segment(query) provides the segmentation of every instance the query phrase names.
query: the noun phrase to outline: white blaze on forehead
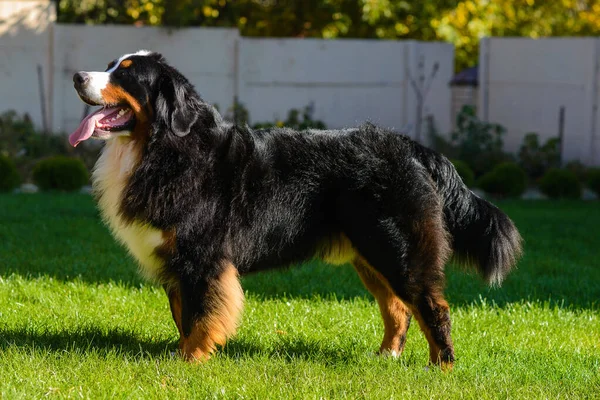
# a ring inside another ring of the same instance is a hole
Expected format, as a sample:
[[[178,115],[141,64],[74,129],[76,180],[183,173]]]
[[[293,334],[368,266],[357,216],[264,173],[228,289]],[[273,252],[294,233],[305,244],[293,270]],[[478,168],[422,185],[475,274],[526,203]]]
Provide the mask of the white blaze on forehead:
[[[151,51],[145,50],[138,50],[137,52],[133,53],[126,54],[122,56],[117,60],[112,68],[105,72],[110,73],[116,70],[122,61],[132,56],[146,56],[152,53]]]
[[[115,62],[114,66],[105,72],[89,72],[90,80],[88,87],[87,94],[91,100],[98,103],[103,104],[104,102],[101,92],[108,85],[110,78],[110,74],[116,70],[119,66],[121,62],[129,57],[134,56],[147,56],[153,52],[146,50],[139,50],[138,52],[123,55]]]

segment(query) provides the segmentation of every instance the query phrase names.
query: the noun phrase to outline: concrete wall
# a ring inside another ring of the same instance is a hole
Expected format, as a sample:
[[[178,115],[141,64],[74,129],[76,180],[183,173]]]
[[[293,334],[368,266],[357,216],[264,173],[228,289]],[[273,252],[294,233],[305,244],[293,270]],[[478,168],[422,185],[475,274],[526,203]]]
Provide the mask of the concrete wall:
[[[47,124],[51,124],[50,117],[49,96],[52,89],[51,73],[48,67],[52,58],[51,38],[53,25],[56,18],[54,6],[49,0],[19,1],[9,1],[0,1],[0,112],[8,110],[15,110],[21,113],[27,112],[38,127],[42,128],[44,125],[37,68],[39,64],[43,68],[42,72],[44,93],[46,97],[45,107]]]
[[[239,99],[248,109],[253,122],[285,118],[288,110],[295,108],[300,109],[313,102],[315,108],[315,118],[325,121],[329,127],[348,127],[369,121],[397,129],[412,127],[414,132],[416,113],[416,96],[409,82],[410,78],[418,79],[418,59],[424,60],[424,71],[428,74],[434,63],[438,62],[440,66],[425,104],[423,116],[433,113],[437,124],[444,133],[450,129],[450,91],[447,84],[452,75],[454,51],[451,45],[440,43],[426,43],[410,41],[271,39],[244,39],[240,42],[240,86]]]
[[[542,140],[559,135],[559,110],[563,105],[565,109],[563,156],[564,161],[577,160],[590,164],[600,164],[600,143],[597,131],[600,127],[597,120],[598,88],[599,38],[553,38],[536,40],[520,38],[487,38],[480,43],[480,76],[479,113],[484,119],[502,124],[508,130],[505,142],[508,151],[518,151],[525,133],[537,132]]]
[[[409,78],[419,79],[419,61],[424,62],[424,71],[428,75],[434,63],[439,63],[440,67],[424,106],[423,118],[432,114],[441,133],[450,131],[450,88],[446,85],[453,73],[454,51],[452,45],[441,43],[423,43],[412,41],[266,39],[240,38],[236,29],[185,28],[177,30],[153,27],[64,25],[55,23],[54,9],[49,0],[0,2],[0,17],[4,13],[5,17],[0,24],[0,111],[11,109],[29,113],[38,128],[43,126],[36,69],[37,65],[44,67],[47,123],[52,131],[71,132],[83,117],[85,108],[72,89],[72,74],[79,70],[103,70],[108,62],[122,54],[144,49],[159,51],[193,83],[206,101],[218,105],[223,114],[230,110],[236,96],[247,107],[253,122],[285,119],[289,110],[314,104],[315,118],[321,119],[331,128],[352,126],[369,120],[396,129],[409,127],[413,136],[416,123],[416,97]]]

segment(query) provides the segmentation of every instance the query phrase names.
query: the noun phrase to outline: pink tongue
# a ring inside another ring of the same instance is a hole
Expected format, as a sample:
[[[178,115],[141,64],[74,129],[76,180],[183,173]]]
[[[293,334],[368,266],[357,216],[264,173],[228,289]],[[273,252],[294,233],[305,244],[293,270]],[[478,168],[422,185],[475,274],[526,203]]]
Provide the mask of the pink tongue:
[[[90,138],[94,132],[97,122],[121,108],[117,107],[112,107],[110,108],[103,108],[89,115],[82,121],[80,125],[69,137],[69,141],[72,146],[75,147],[81,142],[86,140]]]

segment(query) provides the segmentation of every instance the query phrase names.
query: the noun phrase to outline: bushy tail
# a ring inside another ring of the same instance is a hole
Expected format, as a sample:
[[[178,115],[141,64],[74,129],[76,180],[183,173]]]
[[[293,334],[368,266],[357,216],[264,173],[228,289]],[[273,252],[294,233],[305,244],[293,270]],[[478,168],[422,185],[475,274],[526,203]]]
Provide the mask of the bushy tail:
[[[522,254],[522,239],[516,227],[507,215],[490,203],[472,193],[464,184],[450,161],[441,155],[420,145],[415,145],[415,157],[427,169],[436,183],[444,202],[444,212],[446,226],[452,237],[452,244],[455,259],[467,266],[476,268],[489,285],[499,285],[514,266]]]

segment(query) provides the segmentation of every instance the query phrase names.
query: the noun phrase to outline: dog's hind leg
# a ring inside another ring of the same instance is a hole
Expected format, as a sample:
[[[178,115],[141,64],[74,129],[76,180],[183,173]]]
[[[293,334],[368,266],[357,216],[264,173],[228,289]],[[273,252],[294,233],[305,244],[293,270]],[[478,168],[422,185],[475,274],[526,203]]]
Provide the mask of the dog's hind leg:
[[[418,322],[429,344],[430,352],[430,360],[432,364],[440,365],[442,369],[451,369],[454,361],[454,351],[450,333],[451,325],[448,302],[444,299],[443,292],[445,280],[444,273],[444,266],[449,257],[450,251],[448,236],[445,230],[440,209],[432,206],[428,211],[424,212],[424,216],[414,222],[410,236],[415,244],[407,254],[407,263],[410,267],[408,275],[404,277],[390,277],[390,285],[410,309]]]
[[[183,337],[183,333],[181,321],[181,295],[178,287],[172,285],[165,284],[163,287],[168,297],[171,311],[173,319],[177,327],[180,337]]]
[[[410,311],[417,320],[428,341],[430,349],[430,362],[439,365],[444,369],[450,369],[454,361],[454,351],[450,334],[451,326],[448,305],[443,296],[444,281],[444,266],[449,257],[450,251],[448,235],[445,230],[441,206],[435,203],[435,196],[420,202],[414,202],[421,208],[407,215],[401,214],[394,218],[377,215],[377,207],[371,207],[373,215],[366,212],[360,214],[356,213],[352,223],[347,225],[345,233],[366,265],[372,269],[374,277],[381,277],[380,283],[371,279],[364,279],[370,275],[361,276],[366,285],[375,295],[381,308],[384,320],[393,321],[395,317],[390,311],[400,308],[393,298],[395,294]],[[394,338],[396,330],[386,328],[386,339],[389,331]],[[391,293],[385,291],[389,288]]]
[[[244,295],[239,280],[237,269],[229,263],[225,263],[221,268],[217,276],[209,279],[199,278],[195,280],[184,279],[180,281],[181,304],[181,320],[182,334],[180,342],[180,350],[184,359],[194,362],[207,360],[216,349],[217,345],[223,346],[228,338],[236,332],[244,301]]]
[[[406,334],[410,324],[411,316],[411,312],[395,293],[391,289],[385,279],[377,272],[361,257],[357,257],[353,262],[354,267],[363,283],[368,290],[375,298],[379,306],[384,325],[384,335],[379,352],[382,354],[388,354],[396,357],[400,355],[404,348],[406,340]]]
[[[430,363],[438,365],[444,370],[448,370],[452,368],[454,360],[454,350],[450,334],[451,328],[451,324],[448,304],[440,293],[433,291],[428,291],[418,296],[410,306],[413,313],[426,337],[429,344],[430,356]]]

